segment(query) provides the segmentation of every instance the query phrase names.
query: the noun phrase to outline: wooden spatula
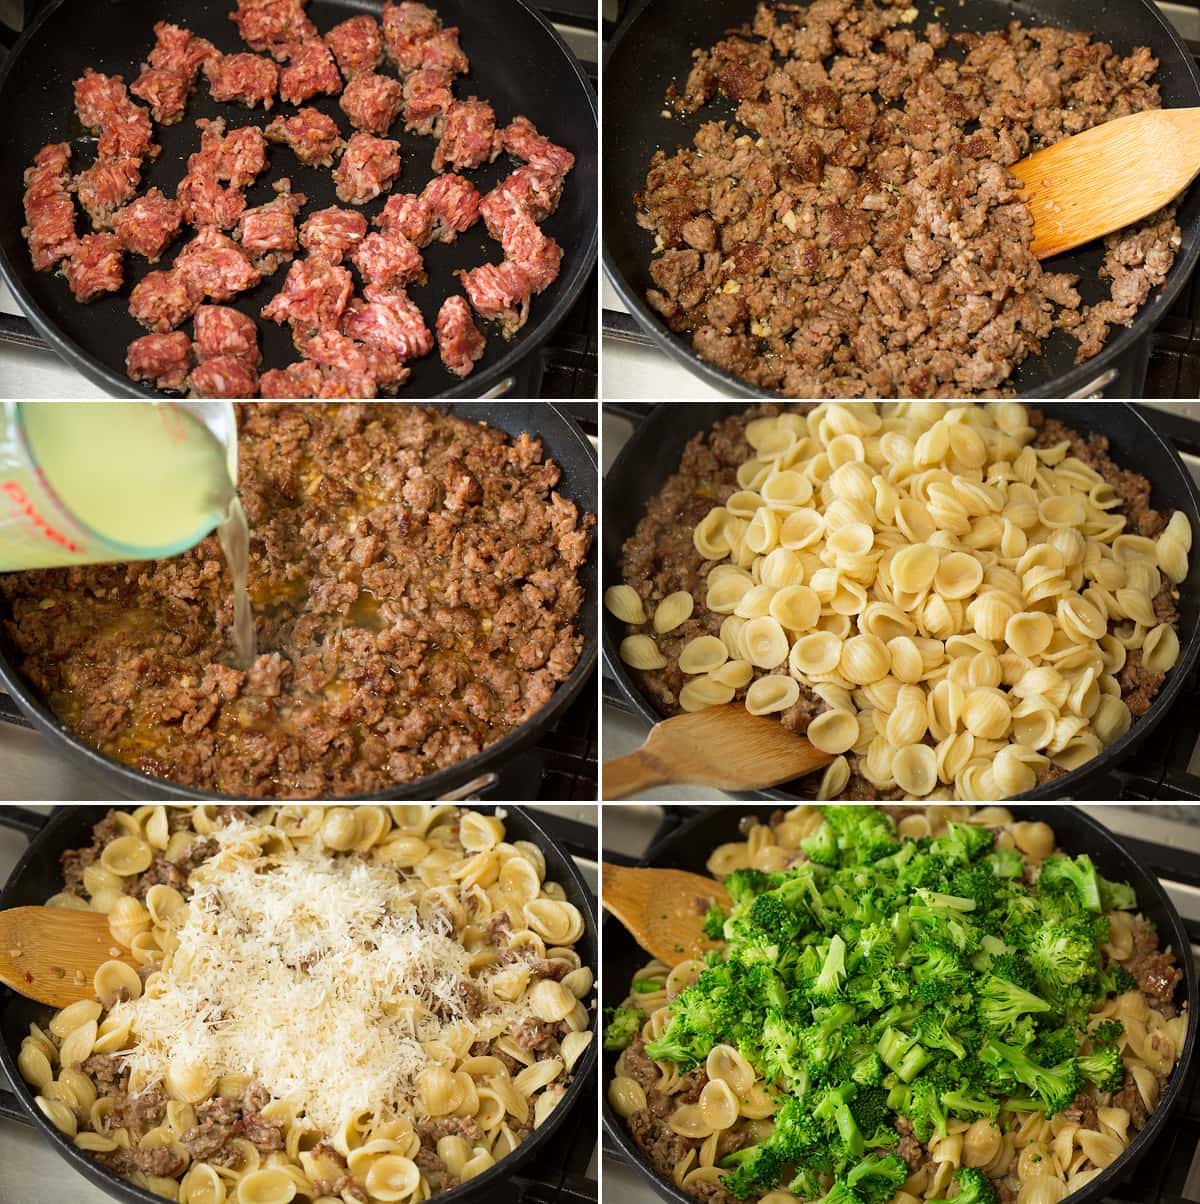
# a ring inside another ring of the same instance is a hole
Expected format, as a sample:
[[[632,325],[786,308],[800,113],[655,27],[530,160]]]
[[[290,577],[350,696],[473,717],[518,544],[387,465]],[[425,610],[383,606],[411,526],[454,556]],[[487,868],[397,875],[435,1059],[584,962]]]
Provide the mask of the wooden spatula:
[[[722,885],[714,879],[675,869],[629,868],[602,863],[602,903],[628,930],[642,948],[671,967],[686,959],[700,957],[715,945],[700,930],[706,913],[715,903],[729,909],[730,900]]]
[[[79,1000],[95,998],[93,979],[99,966],[106,961],[117,960],[136,967],[132,954],[113,940],[106,915],[78,909],[29,906],[0,911],[0,982],[22,995],[55,1007],[64,1007]]]
[[[1008,169],[1024,183],[1024,199],[1034,217],[1033,253],[1039,260],[1066,251],[1135,222],[1173,200],[1200,172],[1200,108],[1146,110],[1104,123],[1031,154]]]
[[[689,783],[729,790],[764,788],[800,777],[828,764],[833,758],[781,725],[777,718],[750,715],[741,704],[730,704],[672,717],[655,725],[641,749],[628,756],[608,761],[604,764],[602,797],[606,800],[618,799],[645,788],[670,783]]]

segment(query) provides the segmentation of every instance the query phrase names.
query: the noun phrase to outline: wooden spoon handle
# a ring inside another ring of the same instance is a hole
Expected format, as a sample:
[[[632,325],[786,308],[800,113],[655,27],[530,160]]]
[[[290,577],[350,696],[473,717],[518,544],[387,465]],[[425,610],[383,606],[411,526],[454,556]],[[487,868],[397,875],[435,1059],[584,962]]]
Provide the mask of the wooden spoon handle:
[[[669,768],[655,756],[643,748],[631,754],[605,762],[602,775],[602,799],[607,801],[624,798],[641,790],[671,782],[673,778]]]

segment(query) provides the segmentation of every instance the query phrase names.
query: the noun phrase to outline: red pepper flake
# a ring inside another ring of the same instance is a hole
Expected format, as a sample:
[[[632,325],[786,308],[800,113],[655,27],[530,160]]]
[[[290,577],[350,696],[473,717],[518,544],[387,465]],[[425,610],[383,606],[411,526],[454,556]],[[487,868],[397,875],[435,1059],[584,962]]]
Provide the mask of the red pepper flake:
[[[25,977],[25,981],[31,984],[34,980],[32,974],[26,971]]]

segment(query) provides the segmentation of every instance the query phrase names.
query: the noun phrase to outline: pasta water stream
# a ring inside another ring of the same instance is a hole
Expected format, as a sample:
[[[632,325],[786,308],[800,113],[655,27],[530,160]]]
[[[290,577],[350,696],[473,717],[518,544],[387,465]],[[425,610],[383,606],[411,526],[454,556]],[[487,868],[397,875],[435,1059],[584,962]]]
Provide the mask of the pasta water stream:
[[[0,410],[0,571],[157,559],[181,554],[216,529],[234,582],[234,643],[239,667],[247,668],[254,658],[255,633],[248,593],[248,528],[237,492],[236,418],[230,403],[68,402],[5,402]]]

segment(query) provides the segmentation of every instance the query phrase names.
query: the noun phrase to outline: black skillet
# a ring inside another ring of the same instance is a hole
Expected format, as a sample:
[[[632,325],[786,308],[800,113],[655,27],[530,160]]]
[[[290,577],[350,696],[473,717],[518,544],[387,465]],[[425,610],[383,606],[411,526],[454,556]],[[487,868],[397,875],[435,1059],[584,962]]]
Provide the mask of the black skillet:
[[[1135,888],[1139,912],[1155,924],[1163,947],[1170,946],[1175,951],[1185,976],[1176,993],[1176,1005],[1187,1003],[1189,1019],[1185,1041],[1175,1068],[1154,1112],[1120,1157],[1070,1197],[1070,1204],[1092,1204],[1110,1198],[1126,1198],[1115,1190],[1127,1178],[1166,1127],[1172,1111],[1184,1087],[1196,1047],[1200,994],[1190,944],[1183,922],[1159,881],[1101,823],[1073,807],[1059,806],[1013,807],[1016,818],[1049,823],[1054,830],[1061,850],[1070,855],[1088,854],[1106,878],[1130,883]],[[766,823],[772,809],[765,806],[710,806],[686,820],[648,850],[642,864],[707,874],[706,862],[711,852],[722,843],[740,840],[739,819],[749,814]],[[607,913],[603,918],[604,966],[601,1001],[605,1012],[621,1004],[636,973],[650,960],[620,923]],[[661,1198],[677,1204],[694,1204],[694,1199],[658,1174],[633,1141],[625,1124],[608,1103],[607,1084],[613,1077],[617,1053],[610,1051],[603,1054],[601,1071],[606,1088],[602,1094],[605,1131]]]
[[[683,88],[694,48],[706,48],[753,17],[755,0],[637,0],[612,42],[605,61],[604,183],[604,266],[623,302],[658,347],[725,395],[777,397],[703,361],[694,351],[689,337],[673,334],[646,302],[653,237],[636,224],[633,193],[642,190],[653,151],[689,145],[698,126],[705,121],[732,119],[734,106],[720,99],[691,117],[663,119],[665,87],[672,82]],[[1090,0],[977,0],[958,4],[913,0],[918,16],[912,27],[920,30],[928,20],[939,20],[950,32],[1000,30],[1011,20],[1089,31],[1122,54],[1146,44],[1160,61],[1157,77],[1164,107],[1200,106],[1200,74],[1180,37],[1150,0],[1117,0],[1099,5]],[[1193,184],[1179,210],[1182,244],[1167,280],[1150,295],[1129,328],[1118,327],[1098,355],[1076,367],[1077,342],[1060,331],[1044,342],[1042,355],[1028,357],[1009,381],[1020,396],[1059,398],[1072,395],[1090,382],[1137,341],[1144,338],[1168,310],[1200,259],[1200,186]],[[1102,244],[1094,243],[1048,261],[1047,270],[1079,273],[1085,304],[1101,296],[1097,272],[1102,259]]]
[[[36,1126],[65,1161],[114,1199],[142,1204],[162,1204],[162,1197],[138,1187],[102,1167],[58,1131],[42,1114],[16,1066],[22,1038],[28,1034],[30,1022],[45,1026],[53,1010],[0,986],[0,1083],[6,1078],[12,1091],[0,1090],[0,1113]],[[92,826],[110,810],[104,806],[72,806],[59,809],[49,817],[22,807],[0,807],[0,826],[23,831],[30,837],[29,847],[0,891],[0,910],[18,906],[39,905],[62,888],[60,857],[65,850],[89,846]],[[438,1204],[464,1204],[468,1201],[496,1199],[514,1204],[524,1198],[527,1186],[516,1172],[567,1130],[567,1120],[577,1108],[585,1113],[595,1091],[596,1041],[591,1042],[582,1056],[563,1098],[549,1116],[516,1150],[479,1176],[457,1188],[437,1195]],[[545,831],[529,811],[518,807],[505,809],[504,822],[509,840],[525,840],[539,847],[546,859],[546,878],[562,885],[566,897],[584,916],[584,934],[575,946],[584,966],[598,969],[598,948],[594,898],[569,853]],[[297,1030],[297,1046],[302,1046],[306,1036]],[[481,805],[475,809],[490,813],[496,808]]]
[[[605,586],[620,583],[621,549],[645,513],[646,505],[678,467],[684,446],[695,434],[743,408],[730,402],[700,402],[656,406],[631,436],[605,475],[602,571]],[[1200,532],[1200,495],[1185,465],[1136,407],[1126,403],[1045,402],[1037,408],[1085,434],[1098,433],[1110,439],[1112,457],[1119,466],[1134,469],[1151,480],[1153,506],[1168,513],[1178,509],[1187,515],[1194,531]],[[1021,796],[1036,799],[1075,797],[1118,765],[1148,737],[1177,699],[1182,705],[1200,653],[1200,555],[1192,554],[1188,578],[1180,586],[1180,657],[1146,714],[1136,721],[1128,732],[1084,766]],[[602,619],[606,683],[614,679],[623,699],[651,725],[660,718],[617,653],[624,625],[605,609]],[[782,799],[812,798],[819,779],[815,776],[744,796]]]
[[[566,682],[562,683],[544,707],[518,729],[470,759],[413,782],[400,784],[380,794],[352,796],[361,801],[376,798],[435,799],[501,766],[555,725],[589,680],[597,652],[597,558],[594,548],[580,574],[586,597],[577,623],[585,641],[579,661]],[[577,425],[550,402],[458,402],[443,408],[460,418],[485,422],[514,436],[527,431],[542,438],[546,456],[559,466],[562,476],[557,491],[578,505],[580,512],[597,513],[597,466],[594,448]],[[20,674],[22,656],[0,622],[0,682],[23,712],[66,758],[77,761],[105,779],[120,798],[213,799],[223,796],[156,778],[101,753],[70,732]]]
[[[164,396],[125,377],[124,356],[127,345],[145,332],[127,312],[131,287],[151,270],[165,268],[186,239],[179,238],[157,266],[127,255],[125,287],[119,293],[79,306],[59,274],[34,271],[23,236],[22,173],[45,143],[71,140],[76,171],[93,161],[95,147],[74,116],[72,84],[87,66],[133,80],[154,41],[153,24],[161,19],[179,23],[212,40],[223,52],[247,51],[228,15],[233,0],[50,0],[18,40],[0,74],[0,111],[6,115],[0,150],[0,273],[43,338],[85,376],[114,395]],[[518,360],[534,351],[567,315],[589,278],[597,244],[597,157],[596,102],[588,79],[553,27],[524,0],[437,0],[446,25],[459,25],[472,73],[458,81],[456,95],[489,99],[503,123],[523,113],[548,137],[572,150],[577,159],[557,212],[543,226],[565,248],[562,275],[532,306],[529,322],[511,343],[489,328],[487,353],[470,378],[462,382],[445,371],[436,353],[413,362],[406,396],[483,397],[511,374]],[[171,196],[199,139],[196,118],[224,115],[230,127],[266,124],[278,114],[295,113],[295,107],[277,102],[270,112],[211,101],[206,81],[201,77],[181,124],[154,129],[163,149],[145,175],[143,187],[158,186]],[[429,282],[411,290],[432,331],[443,298],[462,289],[452,272],[503,258],[481,223],[448,246],[436,242],[424,253]],[[271,146],[269,170],[246,193],[249,206],[272,200],[271,182],[285,175],[309,200],[301,216],[338,204],[330,169],[302,167],[287,146]],[[401,142],[404,167],[395,191],[419,192],[432,175],[433,140],[404,133],[399,121],[389,135]],[[312,0],[307,13],[321,32],[360,12],[380,12],[382,0]],[[298,360],[286,327],[258,319],[264,370]],[[283,286],[285,267],[232,303],[257,320],[260,309]],[[496,163],[466,174],[484,193],[516,166],[504,154]],[[334,117],[345,136],[352,132],[335,96],[305,102]],[[386,196],[359,208],[371,218],[382,209]],[[86,217],[80,212],[77,229],[86,232]]]

